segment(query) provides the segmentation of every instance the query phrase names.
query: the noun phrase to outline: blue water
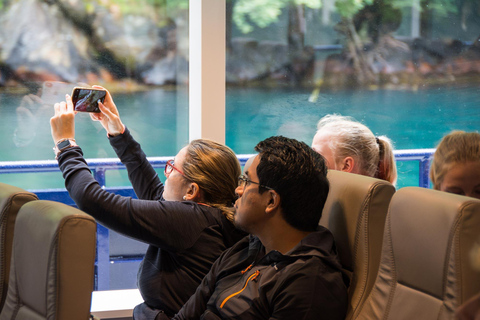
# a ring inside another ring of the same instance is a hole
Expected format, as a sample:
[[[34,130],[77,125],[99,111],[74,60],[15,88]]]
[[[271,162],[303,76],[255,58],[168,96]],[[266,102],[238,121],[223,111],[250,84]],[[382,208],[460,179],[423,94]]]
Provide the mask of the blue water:
[[[348,92],[320,93],[318,100],[314,103],[308,102],[310,91],[286,91],[273,90],[269,91],[253,89],[243,90],[239,89],[227,91],[227,142],[236,152],[245,153],[251,152],[251,148],[254,142],[275,134],[282,134],[305,141],[310,144],[316,129],[316,124],[321,117],[332,112],[351,116],[364,123],[377,135],[386,135],[392,139],[397,149],[426,148],[433,148],[445,134],[453,130],[478,130],[480,126],[480,89],[472,87],[458,87],[456,88],[440,88],[415,91],[403,91],[383,90]]]
[[[473,86],[459,86],[422,89],[415,91],[382,90],[364,91],[321,92],[315,102],[308,102],[312,91],[303,89],[228,88],[227,93],[226,142],[237,154],[254,153],[253,148],[257,142],[272,135],[284,135],[310,143],[315,133],[317,121],[326,114],[335,113],[351,116],[367,125],[376,135],[386,135],[393,140],[396,149],[433,148],[444,135],[453,130],[475,131],[480,128],[480,90]],[[188,101],[186,92],[161,89],[153,89],[146,92],[113,95],[123,121],[130,129],[149,156],[173,156],[188,141]],[[2,146],[0,153],[0,161],[53,159],[49,120],[53,113],[53,107],[28,103],[28,112],[20,112],[18,107],[24,96],[1,93],[0,98],[0,134]],[[88,114],[78,114],[76,118],[76,140],[82,147],[87,158],[115,157],[100,124],[90,120]],[[58,173],[32,175],[0,175],[0,181],[28,188],[63,187],[63,180]],[[399,163],[399,187],[418,184],[416,163]],[[108,185],[129,185],[123,173],[111,173],[107,180]],[[15,139],[14,134],[24,139]]]

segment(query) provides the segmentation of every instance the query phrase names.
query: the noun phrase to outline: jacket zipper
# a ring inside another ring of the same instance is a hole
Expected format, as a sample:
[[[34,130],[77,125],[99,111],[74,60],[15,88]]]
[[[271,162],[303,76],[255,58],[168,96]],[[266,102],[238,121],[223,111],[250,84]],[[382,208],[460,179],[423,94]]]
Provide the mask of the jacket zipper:
[[[239,294],[244,291],[247,286],[249,282],[249,281],[253,280],[257,278],[260,272],[259,270],[258,270],[253,273],[253,274],[249,276],[245,283],[244,287],[239,291],[230,295],[226,298],[223,301],[220,306],[221,309],[229,299]],[[252,267],[250,266],[244,271],[246,271]],[[244,273],[243,271],[242,274]]]

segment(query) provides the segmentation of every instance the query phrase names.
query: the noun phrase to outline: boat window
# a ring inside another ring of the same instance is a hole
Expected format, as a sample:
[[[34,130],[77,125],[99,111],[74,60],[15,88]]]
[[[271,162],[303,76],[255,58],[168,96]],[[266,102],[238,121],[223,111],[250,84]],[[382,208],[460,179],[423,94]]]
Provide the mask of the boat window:
[[[376,1],[337,1],[333,0],[277,1],[235,0],[227,3],[226,78],[227,142],[237,153],[253,153],[254,142],[272,135],[283,135],[299,139],[311,145],[319,118],[334,113],[352,117],[368,126],[376,136],[385,135],[393,140],[395,149],[434,148],[443,136],[453,130],[477,131],[480,125],[479,92],[478,88],[480,48],[480,3],[467,1]],[[418,185],[418,163],[398,162],[399,175],[397,187]]]

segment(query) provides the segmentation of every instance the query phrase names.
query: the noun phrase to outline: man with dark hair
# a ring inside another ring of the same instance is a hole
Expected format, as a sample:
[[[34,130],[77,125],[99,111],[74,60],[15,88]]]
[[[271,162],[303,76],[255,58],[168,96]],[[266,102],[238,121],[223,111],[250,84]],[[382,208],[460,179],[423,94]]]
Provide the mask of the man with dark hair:
[[[336,252],[332,234],[326,229],[318,225],[329,188],[326,176],[327,170],[324,159],[303,142],[279,136],[269,138],[259,143],[255,148],[259,153],[245,172],[239,179],[240,183],[236,191],[239,197],[236,202],[235,225],[251,234],[223,253],[214,264],[194,294],[173,319],[326,319],[331,320],[344,319],[347,308],[347,291]]]
[[[258,143],[255,149],[259,154],[260,160],[256,172],[261,184],[271,186],[280,196],[282,200],[282,213],[284,218],[291,226],[303,231],[316,231],[329,190],[329,184],[326,177],[327,167],[323,158],[316,155],[313,149],[296,140],[283,137],[273,137]],[[265,193],[266,188],[259,188],[259,193]]]

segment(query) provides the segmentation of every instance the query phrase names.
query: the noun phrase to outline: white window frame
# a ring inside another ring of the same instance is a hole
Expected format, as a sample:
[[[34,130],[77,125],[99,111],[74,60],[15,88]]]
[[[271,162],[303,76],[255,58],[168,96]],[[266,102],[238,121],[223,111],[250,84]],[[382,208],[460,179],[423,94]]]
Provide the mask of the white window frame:
[[[209,138],[225,145],[225,112],[225,73],[226,21],[226,7],[225,0],[195,0],[189,2],[189,140],[201,138]]]

